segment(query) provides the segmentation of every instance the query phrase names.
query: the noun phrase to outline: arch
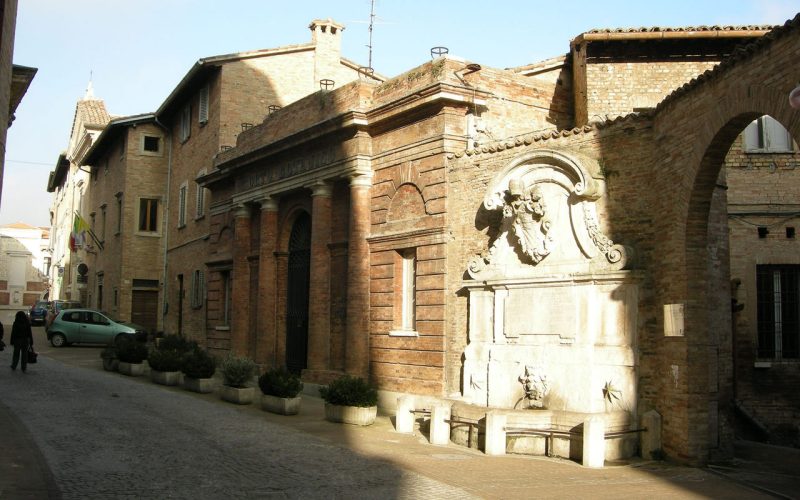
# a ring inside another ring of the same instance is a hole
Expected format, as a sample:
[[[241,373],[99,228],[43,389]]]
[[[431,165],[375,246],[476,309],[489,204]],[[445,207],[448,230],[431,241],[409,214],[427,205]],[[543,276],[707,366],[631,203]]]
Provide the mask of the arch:
[[[385,221],[389,222],[414,219],[424,217],[427,213],[423,196],[421,192],[417,186],[411,183],[404,183],[398,187],[391,199]]]
[[[790,36],[776,36],[760,41],[760,46],[728,61],[681,88],[659,105],[653,117],[654,158],[653,185],[644,191],[653,206],[655,235],[658,242],[653,265],[656,305],[685,303],[684,339],[659,344],[653,373],[669,374],[654,405],[665,417],[665,450],[682,454],[691,462],[704,463],[715,448],[732,443],[732,435],[725,423],[732,410],[727,406],[732,397],[730,377],[724,376],[731,370],[730,348],[731,332],[729,287],[724,282],[730,275],[730,260],[712,271],[708,245],[720,236],[709,224],[714,192],[727,153],[736,138],[749,122],[761,115],[769,115],[779,121],[796,139],[800,130],[800,113],[790,108],[787,96],[797,83],[793,70],[800,39],[795,29]],[[681,403],[667,405],[666,400]]]

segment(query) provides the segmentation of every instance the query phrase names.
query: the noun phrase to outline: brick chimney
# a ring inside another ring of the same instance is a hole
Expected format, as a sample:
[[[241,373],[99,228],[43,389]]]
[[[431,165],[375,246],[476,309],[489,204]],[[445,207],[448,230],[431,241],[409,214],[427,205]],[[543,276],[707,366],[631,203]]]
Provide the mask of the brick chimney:
[[[338,86],[345,82],[336,81],[340,68],[341,35],[345,27],[328,18],[327,20],[315,20],[308,26],[312,33],[312,42],[315,46],[315,84],[319,89],[319,80],[326,79],[334,80]]]

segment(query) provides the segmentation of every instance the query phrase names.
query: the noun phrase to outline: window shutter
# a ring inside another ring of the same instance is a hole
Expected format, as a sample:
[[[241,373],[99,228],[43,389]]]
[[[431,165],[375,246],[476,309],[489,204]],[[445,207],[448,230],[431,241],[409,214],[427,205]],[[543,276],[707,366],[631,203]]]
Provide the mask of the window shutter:
[[[181,226],[185,225],[186,200],[186,186],[185,184],[180,188],[179,195],[179,225]]]
[[[756,151],[761,149],[760,130],[758,123],[758,119],[752,122],[745,128],[744,135],[744,149],[747,151]]]
[[[791,151],[791,140],[788,131],[782,126],[780,122],[769,116],[764,116],[764,124],[767,140],[768,141],[766,146],[769,151],[782,152],[786,152]]]
[[[206,84],[200,91],[199,98],[199,111],[198,115],[199,119],[199,123],[203,124],[207,123],[208,119],[208,110],[209,92],[209,88]]]

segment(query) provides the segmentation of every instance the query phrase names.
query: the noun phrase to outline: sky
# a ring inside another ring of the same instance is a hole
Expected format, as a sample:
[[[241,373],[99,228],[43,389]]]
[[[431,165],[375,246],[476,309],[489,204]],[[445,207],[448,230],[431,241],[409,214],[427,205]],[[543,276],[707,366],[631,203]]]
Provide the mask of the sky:
[[[342,42],[342,56],[367,67],[371,0],[19,0],[13,63],[39,69],[16,113],[16,118],[8,133],[2,198],[0,202],[0,225],[18,222],[48,227],[52,195],[46,191],[48,176],[68,143],[76,102],[82,98],[91,79],[95,97],[103,99],[110,115],[121,116],[155,111],[198,59],[215,55],[310,42],[308,26],[312,20],[330,18],[346,26]],[[488,67],[503,68],[521,66],[563,54],[569,51],[569,42],[579,34],[595,28],[679,27],[709,25],[778,25],[794,17],[800,9],[799,0],[676,0],[664,1],[620,0],[572,0],[568,2],[533,0],[375,0],[372,39],[372,65],[376,72],[392,78],[427,61],[432,47],[446,46],[451,54]]]

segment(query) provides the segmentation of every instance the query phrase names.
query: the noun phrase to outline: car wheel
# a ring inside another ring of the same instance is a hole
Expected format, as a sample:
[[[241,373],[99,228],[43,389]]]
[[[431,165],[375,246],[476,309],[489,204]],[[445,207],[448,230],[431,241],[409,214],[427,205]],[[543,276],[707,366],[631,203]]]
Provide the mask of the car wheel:
[[[67,345],[66,337],[62,334],[60,333],[56,333],[51,336],[51,337],[50,341],[52,346],[55,347],[62,347]]]

